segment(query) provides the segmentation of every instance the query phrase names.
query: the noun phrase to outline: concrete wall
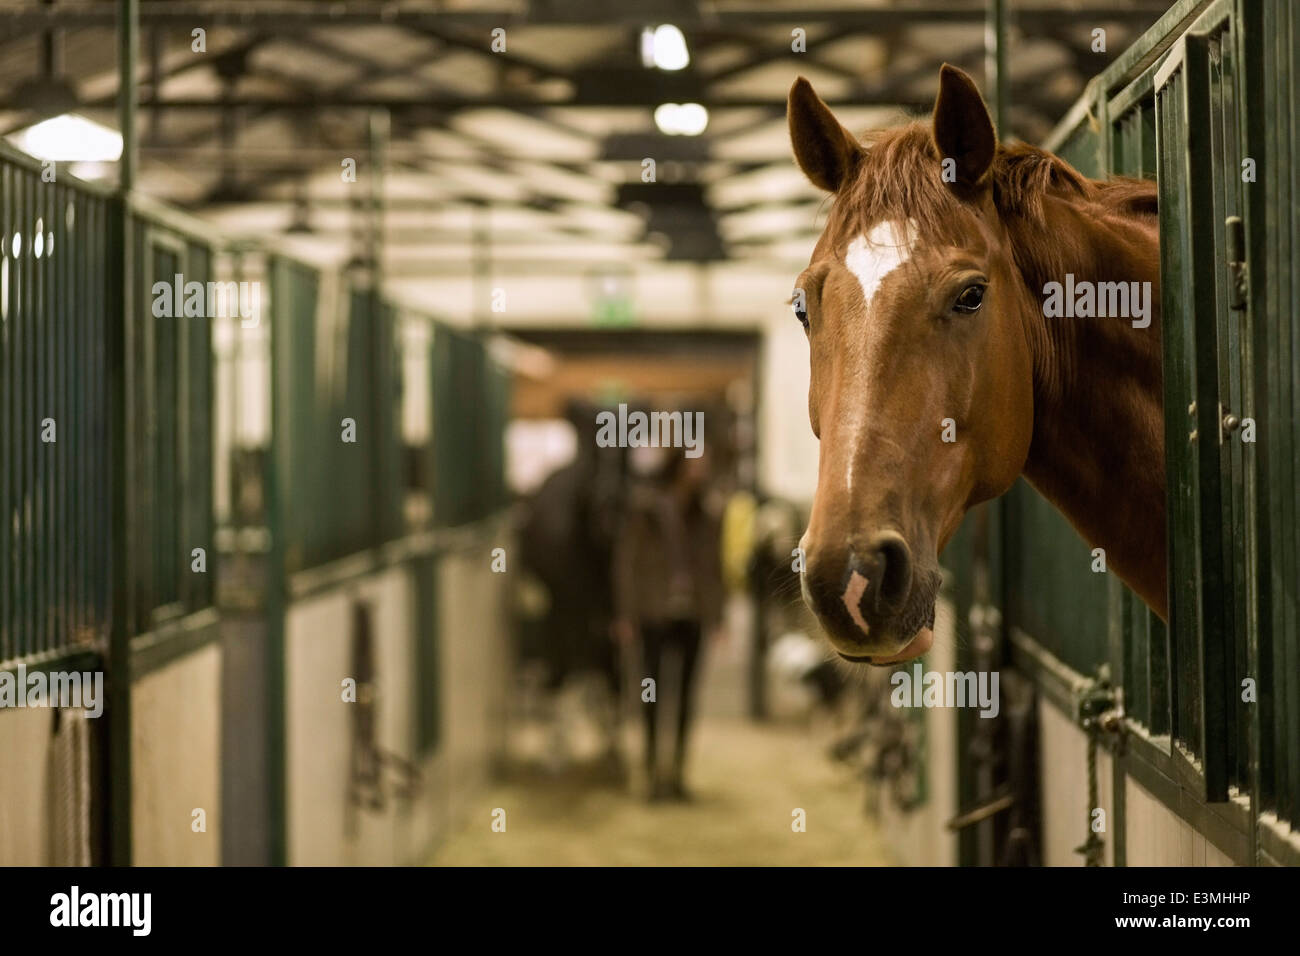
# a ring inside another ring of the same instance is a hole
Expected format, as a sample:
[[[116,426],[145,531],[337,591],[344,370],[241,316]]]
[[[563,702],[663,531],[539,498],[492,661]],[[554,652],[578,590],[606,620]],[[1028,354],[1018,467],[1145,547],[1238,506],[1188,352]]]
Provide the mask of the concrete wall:
[[[132,824],[133,862],[138,865],[218,865],[221,861],[221,646],[214,642],[172,661],[137,680],[132,687]],[[195,832],[194,809],[204,810],[206,831]]]

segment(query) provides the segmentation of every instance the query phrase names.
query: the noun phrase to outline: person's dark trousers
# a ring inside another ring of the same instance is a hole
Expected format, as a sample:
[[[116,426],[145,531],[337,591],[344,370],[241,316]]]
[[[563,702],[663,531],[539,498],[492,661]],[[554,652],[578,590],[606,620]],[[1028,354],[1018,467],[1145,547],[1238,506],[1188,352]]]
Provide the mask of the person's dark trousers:
[[[656,703],[645,702],[646,752],[646,766],[652,795],[657,795],[665,782],[679,795],[683,794],[683,774],[687,739],[692,711],[692,692],[701,642],[701,626],[697,620],[673,620],[642,624],[641,632],[645,676],[654,679]],[[665,690],[671,691],[666,697],[675,701],[677,709],[676,739],[671,780],[663,782],[657,771],[657,721],[660,701],[665,700]],[[675,686],[666,686],[662,665],[666,656],[677,657],[680,661],[679,678]]]

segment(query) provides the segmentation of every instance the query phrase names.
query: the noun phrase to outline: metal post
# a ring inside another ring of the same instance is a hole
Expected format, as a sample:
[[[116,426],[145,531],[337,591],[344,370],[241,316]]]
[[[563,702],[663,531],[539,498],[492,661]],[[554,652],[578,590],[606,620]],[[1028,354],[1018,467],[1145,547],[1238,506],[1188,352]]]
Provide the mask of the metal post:
[[[384,189],[387,166],[391,124],[389,112],[383,108],[370,111],[368,130],[368,144],[370,156],[370,247],[372,287],[377,298],[382,299],[384,254],[385,208]]]
[[[41,74],[43,79],[47,81],[56,81],[60,79],[63,71],[63,61],[64,37],[62,31],[50,29],[42,33],[41,48]],[[46,5],[52,5],[53,0],[44,0]]]
[[[137,168],[136,114],[138,93],[136,82],[138,55],[139,11],[138,6],[139,0],[119,0],[117,29],[118,37],[118,107],[119,123],[123,144],[120,166],[119,182],[122,192],[126,193],[134,188]]]
[[[489,236],[488,231],[489,211],[485,202],[479,201],[473,205],[472,218],[472,284],[473,298],[472,316],[474,327],[482,329],[490,323],[491,305]]]
[[[985,94],[990,106],[996,130],[1000,139],[1006,138],[1008,132],[1005,128],[1007,101],[1006,64],[1005,57],[1006,41],[1005,0],[987,0],[985,31]]]
[[[106,309],[106,401],[109,412],[111,503],[110,553],[112,589],[112,604],[108,654],[109,754],[105,774],[108,793],[108,860],[114,865],[129,865],[132,859],[130,638],[133,619],[129,559],[134,493],[128,474],[132,453],[129,407],[132,390],[132,323],[134,299],[132,240],[129,200],[136,174],[135,85],[138,39],[138,0],[119,0],[117,30],[119,45],[118,111],[123,143],[119,177],[120,192],[111,205],[117,242],[107,251],[109,277],[121,286],[110,292],[106,302],[117,302],[121,310]]]
[[[376,411],[375,422],[380,431],[380,453],[372,457],[375,518],[374,525],[380,541],[393,540],[401,535],[402,513],[395,503],[401,500],[398,478],[400,471],[400,372],[395,339],[395,314],[387,308],[384,293],[385,232],[386,228],[385,185],[391,128],[390,114],[385,110],[374,110],[369,113],[368,132],[369,171],[369,208],[366,243],[370,268],[369,313],[372,325],[369,338],[371,352],[368,358],[377,390],[371,400]]]

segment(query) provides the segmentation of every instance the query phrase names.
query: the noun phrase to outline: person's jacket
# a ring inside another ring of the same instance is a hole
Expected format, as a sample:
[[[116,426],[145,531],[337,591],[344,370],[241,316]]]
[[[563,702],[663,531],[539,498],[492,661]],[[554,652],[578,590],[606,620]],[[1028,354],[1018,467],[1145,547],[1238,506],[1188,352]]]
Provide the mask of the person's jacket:
[[[615,602],[617,616],[635,623],[662,622],[673,617],[697,618],[706,632],[722,620],[723,594],[720,548],[720,522],[705,500],[682,514],[675,533],[664,510],[678,505],[669,503],[668,492],[660,489],[640,489],[630,496],[614,552]],[[669,596],[674,593],[673,570],[680,570],[689,577],[693,599],[688,614],[669,606]],[[674,567],[674,554],[679,556],[680,569]]]

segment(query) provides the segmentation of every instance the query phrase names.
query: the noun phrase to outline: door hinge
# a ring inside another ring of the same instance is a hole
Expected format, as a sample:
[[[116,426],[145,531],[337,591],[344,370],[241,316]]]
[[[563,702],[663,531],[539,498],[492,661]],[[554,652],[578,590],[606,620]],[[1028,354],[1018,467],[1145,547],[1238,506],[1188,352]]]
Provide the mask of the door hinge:
[[[1231,281],[1230,296],[1230,305],[1233,310],[1245,310],[1248,300],[1248,270],[1244,224],[1240,216],[1228,216],[1225,221],[1228,255],[1228,267]]]

